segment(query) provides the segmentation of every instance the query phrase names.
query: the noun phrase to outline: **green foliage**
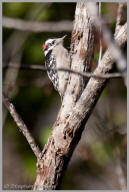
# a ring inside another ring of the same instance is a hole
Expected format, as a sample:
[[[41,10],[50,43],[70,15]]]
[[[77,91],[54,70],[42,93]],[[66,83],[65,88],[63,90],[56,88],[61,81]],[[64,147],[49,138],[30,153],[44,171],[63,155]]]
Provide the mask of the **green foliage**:
[[[43,64],[44,56],[42,49],[43,40],[35,35],[31,35],[27,40],[24,45],[24,50],[23,55],[24,53],[24,59],[26,63],[37,64]]]
[[[101,3],[101,13],[103,16],[107,14],[107,3]]]
[[[118,112],[115,114],[114,115],[112,118],[113,121],[117,126],[125,124],[123,125],[126,125],[127,119],[127,115],[126,111],[123,111],[123,113],[119,112]]]
[[[36,158],[31,154],[33,153],[28,154],[28,151],[26,154],[24,151],[24,156],[22,156],[23,163],[22,161],[23,165],[23,166],[26,177],[28,177],[28,179],[33,180],[35,179],[36,175]]]
[[[13,102],[16,107],[17,105],[17,110],[20,114],[23,118],[24,116],[24,121],[28,123],[31,123],[31,126],[35,121],[36,117],[41,110],[43,106],[44,108],[44,109],[49,106],[50,102],[48,100],[47,94],[45,97],[43,90],[41,88],[29,86],[28,88],[24,87],[21,87],[21,88],[18,95]],[[20,102],[23,101],[25,102]]]
[[[25,2],[27,3],[20,2],[16,3],[17,2],[13,3],[15,2],[11,3],[3,3],[3,14],[4,16],[13,17],[23,17],[26,13],[31,7],[33,3],[29,3]]]
[[[3,128],[3,134],[7,135],[11,137],[16,138],[19,133],[19,129],[17,127],[16,123],[15,123],[10,115],[8,115],[7,120],[5,123],[4,127]]]
[[[96,162],[100,165],[101,165],[101,166],[106,164],[110,159],[112,156],[113,158],[113,151],[112,146],[108,143],[103,144],[102,142],[97,141],[97,142],[92,144],[91,146],[91,150],[93,153],[95,157]]]
[[[51,127],[52,129],[52,125],[48,126],[50,125],[46,126],[42,126],[44,127],[40,129],[40,135],[39,139],[42,146],[44,146],[47,142],[52,130]]]
[[[94,55],[94,59],[97,63],[98,62],[99,56],[99,52],[95,52]]]
[[[105,88],[102,93],[100,97],[100,99],[103,99],[108,96],[108,92],[107,88]]]

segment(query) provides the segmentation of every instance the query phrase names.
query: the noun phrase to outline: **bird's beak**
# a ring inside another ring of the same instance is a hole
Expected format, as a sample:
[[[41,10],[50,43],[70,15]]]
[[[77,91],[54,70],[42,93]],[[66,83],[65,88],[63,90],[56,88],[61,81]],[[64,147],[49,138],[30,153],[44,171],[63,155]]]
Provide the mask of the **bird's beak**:
[[[65,35],[61,38],[58,38],[56,44],[58,44],[62,43],[64,39],[67,35]]]
[[[67,35],[64,35],[61,39],[63,40]]]

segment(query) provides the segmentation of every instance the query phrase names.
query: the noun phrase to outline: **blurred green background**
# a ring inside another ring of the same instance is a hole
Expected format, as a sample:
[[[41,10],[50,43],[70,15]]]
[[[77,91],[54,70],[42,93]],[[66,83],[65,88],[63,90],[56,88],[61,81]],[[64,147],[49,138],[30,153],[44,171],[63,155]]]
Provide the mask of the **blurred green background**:
[[[73,155],[63,181],[61,189],[72,189],[76,190],[87,189],[120,189],[125,187],[126,183],[126,122],[127,118],[126,115],[127,93],[122,79],[113,79],[109,81],[107,86],[103,92],[95,109],[89,120],[80,142]],[[28,70],[3,69],[3,90],[7,95],[15,106],[17,111],[20,115],[41,148],[44,146],[51,132],[51,128],[56,118],[61,103],[59,95],[54,89],[45,72]],[[6,188],[6,184],[30,185],[34,183],[36,175],[36,159],[27,142],[24,137],[19,131],[11,116],[7,112],[3,106],[3,188]],[[56,33],[48,32],[35,33],[29,32],[25,32],[12,29],[3,28],[3,64],[18,63],[21,65],[44,65],[44,55],[42,49],[42,45],[49,37],[60,37],[67,34],[64,44],[67,49],[70,50],[70,44],[71,32],[65,32],[65,31]],[[3,16],[18,19],[38,21],[56,21],[69,20],[73,23],[76,4],[72,3],[26,3],[20,2],[18,3],[3,3]],[[111,31],[114,32],[116,20],[117,7],[118,3],[102,3],[102,15],[104,16]],[[96,33],[95,44],[95,49],[93,65],[95,67],[97,63],[99,52],[99,41]],[[126,19],[126,6],[123,17],[123,23]],[[105,44],[103,44],[103,50],[107,49],[106,48]],[[123,51],[126,55],[126,46]],[[115,66],[113,71],[116,71]]]

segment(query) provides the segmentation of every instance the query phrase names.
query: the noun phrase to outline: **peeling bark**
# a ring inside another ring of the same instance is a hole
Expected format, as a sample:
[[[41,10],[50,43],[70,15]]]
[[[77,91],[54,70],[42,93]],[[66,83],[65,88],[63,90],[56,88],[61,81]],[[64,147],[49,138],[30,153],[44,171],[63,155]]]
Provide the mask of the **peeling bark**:
[[[82,72],[86,72],[90,71],[93,53],[94,38],[93,27],[93,18],[91,18],[87,8],[87,3],[77,3],[76,9],[75,12],[75,17],[72,34],[71,41],[71,54],[72,52],[71,59],[71,68],[72,70],[76,70]],[[60,115],[63,119],[66,113],[68,117],[68,114],[76,103],[85,87],[88,80],[89,79],[85,78],[71,74],[69,77],[69,80],[62,106],[64,106],[63,110]]]

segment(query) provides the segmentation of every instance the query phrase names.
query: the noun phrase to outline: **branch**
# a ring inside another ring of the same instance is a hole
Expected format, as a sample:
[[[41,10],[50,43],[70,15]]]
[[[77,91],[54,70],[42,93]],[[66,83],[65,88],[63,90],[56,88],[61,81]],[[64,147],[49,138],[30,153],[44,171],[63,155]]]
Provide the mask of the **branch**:
[[[58,71],[66,72],[81,76],[87,78],[93,77],[96,78],[108,79],[113,78],[121,78],[124,76],[120,73],[116,73],[102,74],[96,74],[89,72],[81,72],[74,70],[66,68],[60,68],[56,69],[56,68],[53,70]],[[20,69],[25,70],[33,70],[42,71],[51,70],[51,68],[46,68],[45,66],[35,65],[22,65],[21,64]],[[3,68],[7,68],[9,67],[14,68],[18,68],[20,67],[16,64],[10,64],[8,65],[3,65]]]
[[[122,23],[122,21],[123,9],[125,4],[126,3],[119,3],[118,6],[117,15],[116,24],[115,35],[120,28]]]
[[[119,31],[122,26],[122,21],[123,11],[125,4],[126,3],[120,3],[118,4],[117,17],[116,22],[115,33],[115,37],[117,35]],[[120,63],[116,63],[117,69],[121,72],[126,74],[127,72],[127,67],[125,62],[121,62],[121,65]],[[127,82],[127,78],[125,75],[124,80],[125,84],[127,87],[127,83],[126,80]]]
[[[59,32],[66,31],[71,32],[72,30],[72,23],[71,21],[67,21],[51,22],[46,22],[30,21],[25,21],[21,19],[14,19],[6,17],[3,17],[2,22],[3,27],[9,28],[10,29],[14,29],[22,31],[37,32],[35,33],[44,32]]]
[[[29,131],[27,127],[21,118],[16,111],[16,110],[13,104],[9,102],[8,98],[7,98],[4,93],[2,96],[3,102],[5,106],[10,113],[14,120],[16,124],[19,128],[19,129],[25,137],[31,148],[37,158],[38,159],[40,155],[41,152],[34,139]]]
[[[127,67],[126,60],[120,48],[116,42],[115,41],[110,31],[105,23],[105,21],[101,18],[103,17],[98,16],[97,12],[97,8],[95,4],[93,3],[88,3],[88,8],[92,18],[93,17],[95,18],[95,22],[94,23],[95,27],[99,30],[101,26],[102,31],[102,35],[106,43],[108,48],[110,49],[110,53],[114,58],[116,62],[117,65],[116,65],[118,69],[121,73],[126,74],[127,72]],[[126,85],[126,75],[124,79]],[[116,33],[115,36],[117,35]]]
[[[99,44],[100,47],[99,52],[99,56],[98,65],[101,61],[102,55],[102,41],[100,37]],[[99,15],[101,18],[101,2],[99,2]],[[100,33],[101,35],[101,30],[102,30],[100,26]]]
[[[76,116],[77,114],[80,116],[82,115],[86,120],[87,121],[91,112],[93,109],[100,95],[106,84],[107,80],[102,79],[96,80],[98,79],[91,78],[88,83],[87,86],[83,92],[78,102],[77,101],[76,110]],[[100,64],[96,69],[94,73],[97,74],[104,74],[112,70],[114,62],[115,61],[113,56],[110,53],[110,49],[107,49],[103,56]],[[116,41],[119,45],[121,48],[127,41],[127,26],[126,24],[120,28],[118,35],[115,38]],[[81,111],[81,115],[80,113],[79,111]]]

